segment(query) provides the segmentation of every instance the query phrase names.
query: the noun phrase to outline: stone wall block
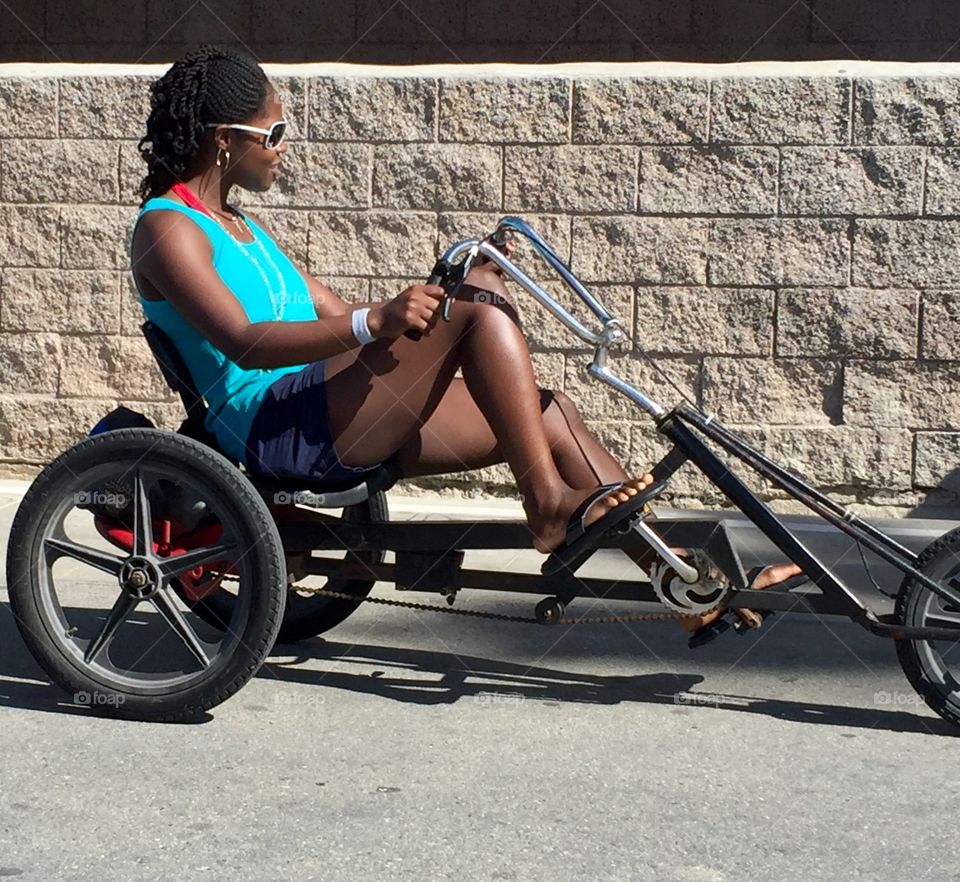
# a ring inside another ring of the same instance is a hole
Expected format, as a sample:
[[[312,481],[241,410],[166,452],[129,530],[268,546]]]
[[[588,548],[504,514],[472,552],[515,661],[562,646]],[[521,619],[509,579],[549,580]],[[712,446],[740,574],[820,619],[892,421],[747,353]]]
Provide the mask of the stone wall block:
[[[289,122],[285,137],[289,140],[296,141],[306,138],[307,134],[307,109],[306,105],[307,79],[301,76],[271,75],[270,81],[277,91],[282,107],[283,117]]]
[[[879,359],[908,358],[916,355],[918,319],[918,294],[909,290],[841,289],[784,289],[779,293],[777,316],[777,355],[874,357]]]
[[[798,425],[810,426],[840,423],[843,400],[841,367],[839,363],[826,360],[706,357],[704,361],[703,378],[703,398],[705,410],[725,422],[743,424]]]
[[[960,261],[955,260],[960,243],[960,222],[951,220],[929,221],[870,220],[855,221],[852,266],[852,284],[880,288],[894,287],[947,288],[960,286]]]
[[[923,176],[923,154],[920,148],[788,148],[783,150],[780,204],[782,213],[789,215],[916,215],[920,213]]]
[[[10,77],[0,77],[0,138],[52,138],[58,135],[58,81],[54,78]]]
[[[612,454],[617,461],[624,465],[629,474],[642,474],[638,467],[634,468],[631,462],[631,435],[633,424],[623,420],[590,420],[585,422],[586,427],[598,440],[602,446]],[[649,468],[650,463],[645,463],[645,468]]]
[[[844,78],[828,77],[747,77],[743,78],[717,78],[712,82],[710,139],[716,142],[738,144],[842,144],[848,141],[850,81]]]
[[[637,289],[636,324],[633,335],[636,343],[649,353],[664,354],[694,354],[766,356],[771,354],[773,342],[773,317],[774,293],[768,290],[711,288],[641,287]]]
[[[59,209],[54,206],[1,205],[0,210],[0,264],[11,267],[57,267],[60,263],[60,245],[58,235]]]
[[[116,203],[118,195],[118,145],[111,141],[82,140],[6,140],[0,155],[1,194],[4,201],[33,203],[41,202],[83,203],[94,199],[104,203]]]
[[[707,252],[709,233],[708,221],[696,219],[648,217],[612,217],[576,217],[573,222],[573,271],[586,282],[657,284],[702,284],[706,282]]]
[[[637,154],[631,147],[566,146],[553,147],[506,147],[504,170],[504,207],[505,211],[610,212],[634,211],[636,202],[636,182]]]
[[[915,436],[914,459],[914,485],[919,488],[935,488],[956,494],[960,493],[960,432],[917,432]]]
[[[844,426],[771,426],[751,430],[750,443],[767,456],[814,486],[830,491],[853,491],[860,494],[881,488],[885,493],[908,490],[912,487],[911,466],[912,435],[907,429],[873,429]]]
[[[564,391],[566,379],[565,370],[565,360],[563,354],[550,352],[531,353],[531,358],[536,384],[541,388]]]
[[[317,209],[360,208],[369,206],[369,186],[371,162],[371,148],[364,144],[299,142],[291,145],[284,156],[280,174],[270,189],[261,193],[243,192],[243,203],[254,208],[259,205],[285,209],[308,208]]]
[[[374,149],[372,198],[374,207],[445,210],[494,210],[500,208],[502,167],[500,148],[486,145],[469,145],[438,144],[434,145],[383,145]]]
[[[122,400],[172,400],[174,395],[165,382],[144,338],[91,335],[87,336],[67,336],[62,339],[63,357],[60,373],[59,397],[66,398],[116,397]]]
[[[946,360],[960,360],[960,291],[927,291],[922,294],[922,318],[920,338],[920,357],[925,359]]]
[[[433,214],[378,211],[332,211],[310,213],[309,254],[310,272],[320,276],[324,274],[369,276],[410,275],[426,277],[435,262],[436,222]]]
[[[117,273],[106,270],[15,269],[5,269],[0,280],[0,329],[7,331],[45,331],[69,333],[117,333],[119,329],[120,299]]]
[[[723,219],[711,221],[709,240],[709,281],[711,285],[730,286],[748,285],[771,286],[797,285],[839,286],[847,283],[849,258],[848,223],[835,219],[800,220],[760,219]]]
[[[119,153],[119,189],[118,200],[121,205],[133,207],[135,212],[140,205],[139,186],[147,171],[147,165],[143,160],[137,148],[137,141],[125,141],[118,141]],[[241,191],[235,189],[233,193],[238,195]]]
[[[489,78],[452,77],[441,80],[439,90],[439,140],[443,142],[520,143],[564,143],[569,141],[569,95],[571,86],[568,80],[555,77]]]
[[[630,79],[581,79],[574,82],[572,126],[573,143],[600,144],[688,144],[705,142],[707,134],[708,81],[704,78],[646,77]]]
[[[127,246],[136,215],[127,208],[123,207],[88,205],[64,205],[60,212],[60,243],[63,267],[81,269],[125,269],[129,267],[129,258]]]
[[[956,144],[960,135],[960,78],[941,76],[879,77],[868,80],[858,80],[856,85],[853,129],[854,144],[916,144],[947,145]]]
[[[436,122],[436,81],[430,78],[410,77],[315,77],[308,80],[309,110],[309,138],[318,141],[434,141]]]
[[[777,184],[778,158],[776,150],[771,148],[687,147],[643,148],[641,152],[638,199],[638,210],[643,213],[672,214],[775,214],[777,210]]]
[[[155,79],[152,75],[124,75],[120,76],[83,76],[61,77],[59,85],[60,91],[59,114],[60,136],[64,138],[83,139],[133,139],[143,136],[145,122],[150,112],[150,88]]]
[[[57,392],[61,356],[60,337],[53,333],[0,333],[0,388],[9,392],[28,391],[33,394]]]
[[[960,149],[952,148],[931,148],[928,153],[926,173],[925,199],[924,214],[932,216],[944,215],[953,216],[960,214]]]
[[[887,426],[929,430],[960,430],[960,365],[899,361],[886,362],[850,360],[845,368],[844,387],[844,422],[851,425],[875,427]]]
[[[69,447],[81,440],[98,421],[117,405],[113,398],[79,400],[27,397],[20,394],[0,394],[0,449],[8,459],[16,454],[21,461],[39,465],[46,464]]]

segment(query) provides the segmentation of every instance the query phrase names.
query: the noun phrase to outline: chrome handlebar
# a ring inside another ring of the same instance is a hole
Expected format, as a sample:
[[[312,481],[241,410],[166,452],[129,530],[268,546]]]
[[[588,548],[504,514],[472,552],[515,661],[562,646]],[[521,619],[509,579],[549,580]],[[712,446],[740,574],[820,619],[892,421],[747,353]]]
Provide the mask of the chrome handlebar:
[[[607,350],[625,339],[625,335],[619,322],[584,286],[557,254],[528,223],[519,217],[508,216],[501,219],[494,233],[484,239],[466,239],[451,245],[442,255],[439,262],[451,267],[462,258],[470,263],[464,267],[464,275],[477,255],[481,254],[496,264],[575,334],[595,348],[594,359],[588,369],[589,373],[628,397],[656,419],[665,414],[664,408],[641,392],[609,372],[607,368]],[[536,252],[557,272],[568,287],[573,290],[602,323],[601,331],[590,330],[572,315],[496,247],[495,243],[504,244],[508,234],[519,233],[529,240]],[[450,297],[444,304],[444,318],[449,316]]]

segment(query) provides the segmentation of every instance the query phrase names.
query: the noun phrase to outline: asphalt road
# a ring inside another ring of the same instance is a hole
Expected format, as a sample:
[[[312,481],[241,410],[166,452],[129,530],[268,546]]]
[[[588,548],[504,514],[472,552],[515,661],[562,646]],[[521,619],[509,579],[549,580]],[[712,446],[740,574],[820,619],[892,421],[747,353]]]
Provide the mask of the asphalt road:
[[[4,763],[0,784],[0,876],[25,880],[244,879],[384,880],[545,880],[910,880],[930,882],[960,878],[950,847],[959,810],[960,751],[953,732],[916,699],[898,667],[892,646],[845,621],[779,614],[754,635],[728,635],[692,653],[675,623],[642,623],[550,629],[367,606],[325,637],[279,648],[251,684],[197,725],[125,723],[93,716],[49,684],[26,651],[0,591],[0,714]],[[864,584],[858,557],[829,534],[802,526],[804,536],[856,586]],[[479,593],[461,601],[470,607],[530,615],[532,600]],[[904,520],[896,526],[904,542],[917,548],[953,524]],[[777,559],[750,529],[733,532],[759,559]],[[630,572],[626,559],[613,552],[597,563],[597,573]],[[0,496],[0,536],[4,539],[18,499]],[[533,570],[540,556],[525,553],[509,565]],[[897,579],[880,567],[876,577],[885,588]],[[504,554],[473,558],[502,568]]]

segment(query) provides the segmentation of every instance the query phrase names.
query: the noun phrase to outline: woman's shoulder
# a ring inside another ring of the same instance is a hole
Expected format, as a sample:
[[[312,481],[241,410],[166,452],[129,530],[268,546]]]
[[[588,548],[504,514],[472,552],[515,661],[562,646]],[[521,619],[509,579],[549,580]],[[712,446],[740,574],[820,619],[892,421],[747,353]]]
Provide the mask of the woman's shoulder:
[[[215,260],[220,250],[220,243],[215,231],[193,216],[195,212],[172,200],[157,197],[146,202],[140,212],[130,237],[129,248],[133,263],[140,264],[145,258],[149,263],[155,260],[162,263],[172,259],[181,259],[184,254],[195,251],[207,261]]]

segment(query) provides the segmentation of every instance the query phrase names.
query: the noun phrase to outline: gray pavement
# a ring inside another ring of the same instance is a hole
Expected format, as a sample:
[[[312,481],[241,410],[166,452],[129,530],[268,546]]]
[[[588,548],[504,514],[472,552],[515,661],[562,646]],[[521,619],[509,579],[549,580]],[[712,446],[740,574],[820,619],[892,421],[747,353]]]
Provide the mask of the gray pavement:
[[[257,678],[198,725],[162,725],[113,721],[91,716],[50,685],[26,651],[0,591],[0,713],[4,762],[0,784],[0,877],[36,880],[225,879],[358,880],[680,880],[952,880],[960,877],[947,846],[960,805],[952,783],[960,774],[960,756],[953,733],[911,693],[890,645],[844,620],[778,615],[752,636],[729,635],[692,653],[676,624],[643,623],[550,629],[367,606],[325,637],[278,648]],[[798,519],[802,533],[860,589],[864,583],[858,557],[842,542]],[[533,600],[482,592],[460,595],[464,606],[529,616]],[[920,547],[952,523],[910,520],[893,525],[905,543]],[[540,555],[484,553],[469,557],[470,563],[535,571]],[[777,557],[746,525],[733,530],[743,548],[762,560]],[[596,574],[630,576],[630,564],[617,552],[595,563]],[[18,497],[0,494],[0,538],[4,543]],[[396,506],[401,516],[419,515],[423,502]],[[898,579],[879,567],[880,585],[894,588]],[[391,597],[393,589],[378,584],[374,594]],[[628,608],[595,606],[592,614]]]

